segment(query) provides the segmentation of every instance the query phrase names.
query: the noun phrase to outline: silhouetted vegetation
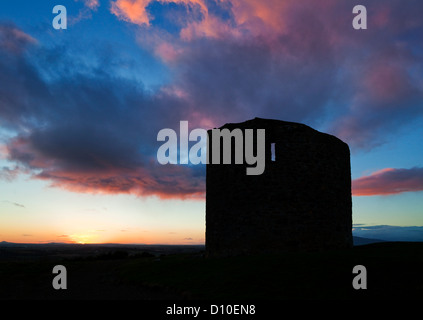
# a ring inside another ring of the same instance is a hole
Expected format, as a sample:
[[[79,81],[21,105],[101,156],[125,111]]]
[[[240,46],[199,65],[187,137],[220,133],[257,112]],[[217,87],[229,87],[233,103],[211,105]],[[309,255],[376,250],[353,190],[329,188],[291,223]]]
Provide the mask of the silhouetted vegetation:
[[[128,252],[123,250],[118,250],[114,251],[102,254],[96,257],[96,259],[101,260],[107,260],[120,259],[124,259],[128,257]]]
[[[423,299],[423,243],[399,243],[385,242],[355,247],[351,249],[315,252],[291,252],[222,258],[205,258],[201,251],[172,254],[168,252],[159,254],[145,251],[133,252],[119,248],[103,252],[94,258],[76,260],[0,261],[0,299],[64,299],[68,298],[91,299],[194,299],[240,300],[247,299],[269,300],[300,299]],[[65,264],[69,274],[69,289],[59,293],[51,288],[52,267],[59,262]],[[367,268],[368,282],[368,290],[354,290],[352,286],[353,275],[352,270],[355,265],[363,265]]]

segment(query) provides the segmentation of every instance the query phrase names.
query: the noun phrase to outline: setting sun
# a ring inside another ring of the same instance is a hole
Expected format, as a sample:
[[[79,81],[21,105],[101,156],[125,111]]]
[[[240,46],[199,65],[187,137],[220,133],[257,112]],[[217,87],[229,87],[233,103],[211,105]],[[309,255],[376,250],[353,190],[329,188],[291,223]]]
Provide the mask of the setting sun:
[[[72,242],[80,244],[84,244],[95,243],[95,241],[93,241],[95,237],[94,235],[82,234],[74,234],[70,236],[71,243]]]

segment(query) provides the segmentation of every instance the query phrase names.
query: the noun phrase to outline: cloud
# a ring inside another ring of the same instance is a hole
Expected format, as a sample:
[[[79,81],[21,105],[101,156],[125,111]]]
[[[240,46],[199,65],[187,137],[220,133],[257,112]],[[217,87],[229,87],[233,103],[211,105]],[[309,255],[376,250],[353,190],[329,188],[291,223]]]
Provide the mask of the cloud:
[[[352,29],[352,6],[345,1],[325,0],[283,1],[223,0],[218,2],[197,0],[154,1],[148,0],[117,0],[111,2],[110,10],[119,19],[135,25],[136,38],[142,48],[159,58],[170,75],[170,80],[152,91],[130,77],[122,77],[122,63],[134,63],[111,45],[105,49],[88,37],[79,39],[95,54],[95,59],[89,59],[65,41],[60,46],[46,47],[12,24],[0,24],[0,125],[16,134],[1,147],[8,160],[30,172],[33,178],[46,180],[52,186],[78,192],[101,193],[120,193],[167,198],[203,199],[205,190],[205,166],[160,166],[157,162],[157,132],[164,128],[177,129],[180,120],[188,120],[191,128],[210,128],[255,117],[272,118],[305,123],[315,127],[322,126],[349,143],[353,151],[383,143],[389,134],[393,135],[410,122],[422,117],[423,63],[421,59],[423,22],[418,14],[423,8],[422,1],[376,1],[368,4],[369,29],[362,32]],[[386,192],[387,187],[371,185],[370,181],[387,178],[387,173],[355,179],[354,194]],[[417,189],[402,172],[399,187],[390,186],[392,191]],[[172,13],[171,27],[160,20],[160,13],[168,10]],[[85,2],[88,9],[94,9],[97,2]],[[174,4],[187,10],[172,10]],[[167,7],[161,11],[156,6]]]
[[[119,18],[125,21],[140,25],[145,24],[149,24],[149,19],[145,8],[149,1],[147,0],[142,1],[122,0],[118,0],[113,2],[112,3],[111,8],[111,12]]]
[[[18,28],[14,25],[10,23],[2,23],[0,26],[0,49],[9,53],[18,54],[22,53],[25,48],[32,44],[36,44],[37,40],[32,37]]]
[[[2,202],[6,202],[18,207],[23,208],[25,208],[25,206],[21,204],[14,202],[5,200]]]
[[[10,182],[16,179],[18,175],[29,171],[22,169],[22,168],[18,166],[14,166],[13,168],[8,168],[10,167],[2,166],[4,167],[0,168],[0,180],[2,180]]]
[[[339,137],[347,141],[356,148],[368,148],[378,144],[383,143],[405,124],[423,117],[421,105],[423,98],[423,88],[420,84],[421,82],[411,70],[415,68],[422,69],[422,61],[418,61],[411,53],[412,48],[399,44],[388,47],[386,43],[383,52],[373,53],[371,57],[356,67],[356,72],[353,76],[356,89],[350,100],[349,113],[339,118],[333,126],[333,132]]]
[[[139,31],[139,43],[145,47],[154,47],[153,52],[162,58],[170,68],[184,71],[175,73],[175,80],[168,90],[181,93],[194,105],[203,106],[200,111],[201,116],[217,122],[230,121],[241,121],[255,116],[277,118],[316,125],[327,122],[327,131],[343,139],[355,150],[371,148],[384,142],[411,121],[423,118],[421,105],[423,98],[422,58],[419,54],[423,48],[417,39],[423,31],[423,23],[416,13],[415,6],[423,8],[420,2],[415,1],[406,5],[402,1],[374,2],[367,4],[369,15],[369,28],[365,33],[352,29],[352,7],[349,3],[327,0],[318,4],[314,1],[247,1],[229,0],[218,3],[223,14],[217,14],[208,3],[207,15],[187,21],[176,36],[172,36],[159,26],[151,25],[148,31]],[[410,23],[403,23],[405,16]],[[402,16],[394,14],[399,11]]]
[[[415,192],[423,190],[423,168],[419,167],[414,167],[416,168],[404,169],[387,168],[375,172],[367,176],[361,177],[352,181],[352,192],[354,196],[390,195],[406,192]]]
[[[13,205],[23,208],[25,208],[25,206],[21,204],[17,203],[13,203]]]
[[[148,196],[155,195],[161,198],[203,198],[205,189],[204,180],[205,171],[200,168],[196,170],[180,166],[160,166],[153,157],[145,164],[141,160],[149,155],[137,154],[131,156],[132,150],[113,150],[114,141],[109,139],[111,153],[102,154],[103,150],[94,144],[90,150],[80,145],[85,142],[76,136],[71,136],[64,141],[56,132],[56,136],[48,135],[53,138],[52,145],[44,146],[37,146],[38,141],[12,141],[10,146],[12,159],[17,160],[29,167],[41,172],[34,174],[34,178],[49,181],[51,186],[61,188],[75,192],[113,194],[134,194],[138,196]],[[68,153],[62,154],[61,143],[68,146]],[[76,149],[72,151],[73,142],[78,143]],[[43,143],[51,142],[42,139]]]
[[[81,0],[83,1],[85,6],[93,10],[96,10],[100,5],[99,0]]]
[[[158,1],[150,0],[117,0],[112,2],[110,11],[120,19],[137,25],[145,25],[149,26],[151,18],[149,13],[147,10],[147,6],[153,2],[168,3],[182,4],[188,6],[198,6],[206,15],[208,11],[207,7],[202,0],[162,0]]]
[[[68,19],[69,25],[72,25],[86,19],[91,19],[93,11],[97,11],[100,5],[100,4],[99,0],[73,0],[77,2],[82,2],[84,5],[79,11],[77,16],[69,16]]]
[[[117,81],[114,74],[102,73],[85,69],[83,73],[77,65],[69,64],[66,74],[61,74],[61,64],[66,62],[57,56],[55,78],[47,80],[27,56],[23,55],[11,57],[7,52],[0,51],[5,58],[0,61],[0,77],[9,78],[0,89],[2,94],[0,104],[0,123],[5,127],[15,131],[16,135],[5,142],[5,153],[7,160],[19,164],[13,169],[5,167],[1,170],[2,178],[10,180],[16,176],[19,167],[31,174],[33,178],[49,181],[51,185],[76,192],[103,193],[119,193],[134,194],[138,196],[158,196],[164,198],[202,198],[205,190],[204,182],[205,172],[204,168],[196,168],[159,165],[156,158],[157,149],[161,143],[157,141],[157,132],[163,128],[179,126],[179,119],[191,119],[190,110],[186,106],[185,101],[169,92],[162,91],[155,95],[150,95],[141,86],[136,86],[124,79]],[[19,78],[15,74],[16,67],[20,68]],[[71,75],[67,71],[75,67],[75,73]],[[36,60],[42,65],[51,61]],[[61,52],[64,58],[69,57],[65,52]]]

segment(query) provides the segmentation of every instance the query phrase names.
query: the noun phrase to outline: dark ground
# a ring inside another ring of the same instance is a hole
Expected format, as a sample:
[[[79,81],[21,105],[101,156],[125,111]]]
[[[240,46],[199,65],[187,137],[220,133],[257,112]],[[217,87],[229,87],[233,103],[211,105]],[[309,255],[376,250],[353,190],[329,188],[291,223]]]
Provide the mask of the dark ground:
[[[423,300],[423,243],[399,242],[383,242],[358,246],[349,250],[318,252],[289,252],[281,254],[208,259],[203,256],[203,247],[180,246],[62,245],[39,245],[15,246],[7,244],[0,245],[0,299],[28,299],[32,300],[63,299],[101,300],[110,299],[187,301],[196,300],[255,300],[314,299],[356,299],[361,300],[390,299]],[[55,290],[52,286],[53,275],[52,270],[59,263],[67,268],[67,290]],[[367,270],[367,290],[353,290],[352,283],[354,276],[352,270],[355,265],[364,265]]]

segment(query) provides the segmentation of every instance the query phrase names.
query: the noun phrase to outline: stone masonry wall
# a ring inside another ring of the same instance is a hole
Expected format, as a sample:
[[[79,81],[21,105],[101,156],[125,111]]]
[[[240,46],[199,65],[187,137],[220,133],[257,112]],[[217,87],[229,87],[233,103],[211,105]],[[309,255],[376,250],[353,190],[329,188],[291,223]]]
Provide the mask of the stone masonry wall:
[[[281,121],[256,118],[239,124],[227,124],[220,128],[258,129],[266,129],[266,166],[263,175],[246,175],[246,164],[208,164],[206,182],[206,251],[208,256],[221,256],[290,250],[314,250],[334,248],[343,248],[352,246],[352,216],[350,154],[348,145],[335,137],[315,130],[303,124]],[[275,143],[275,162],[271,158],[271,143]],[[211,145],[211,135],[209,131],[209,145]]]

